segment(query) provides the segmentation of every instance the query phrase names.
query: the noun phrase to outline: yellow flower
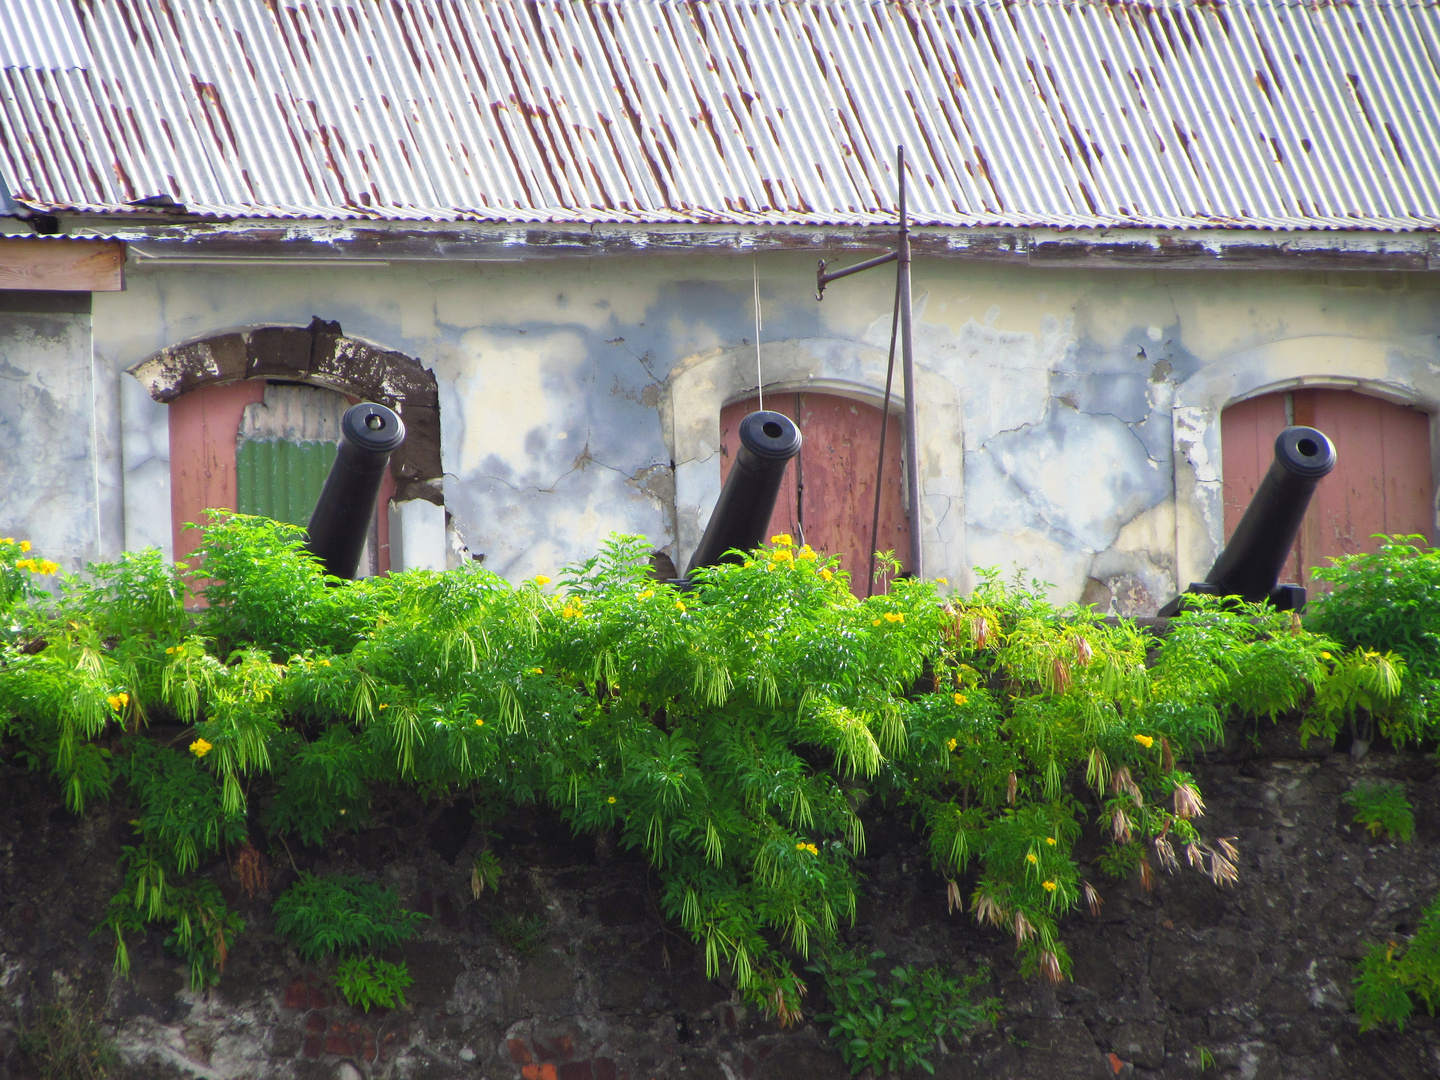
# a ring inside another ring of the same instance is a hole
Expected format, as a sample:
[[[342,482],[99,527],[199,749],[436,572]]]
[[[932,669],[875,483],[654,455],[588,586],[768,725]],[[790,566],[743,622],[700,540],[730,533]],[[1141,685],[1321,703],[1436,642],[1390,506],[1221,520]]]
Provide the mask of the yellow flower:
[[[543,575],[538,575],[533,579],[538,586],[543,586],[551,582],[551,578],[542,574]]]
[[[1133,739],[1147,749],[1153,745],[1154,741],[1153,737],[1141,734],[1136,734]]]
[[[818,849],[813,843],[807,845],[807,850],[812,854],[818,854]]]
[[[16,560],[15,567],[18,569],[34,570],[35,564],[35,560],[31,559]]]
[[[1046,840],[1047,845],[1052,846],[1056,846],[1057,842],[1055,838],[1051,837],[1047,837]]]
[[[805,843],[801,842],[796,844],[796,850],[805,850]]]
[[[967,699],[966,695],[957,692],[953,694],[953,700],[955,705],[963,705],[966,703]]]
[[[647,600],[652,597],[653,597],[654,593],[653,589],[646,589],[637,594],[637,599],[641,601]]]
[[[612,795],[607,798],[607,804],[615,804],[617,800],[615,796]]]
[[[30,542],[26,540],[19,541],[19,548],[22,554],[30,551],[32,546]]]
[[[895,623],[904,623],[904,617],[903,613],[886,613],[884,617],[888,622]]]
[[[317,662],[322,666],[328,667],[332,665],[331,664],[330,660],[326,658],[322,658]]]
[[[531,674],[539,675],[543,674],[543,668],[539,667],[537,667],[530,669]]]
[[[816,554],[808,544],[805,544],[796,557],[801,560],[813,560],[817,558]]]
[[[0,544],[11,544],[15,543],[14,538],[12,537],[6,537],[4,538],[0,538]]]
[[[935,579],[938,584],[948,584],[948,579],[944,577],[940,577]]]
[[[782,534],[773,535],[770,539],[772,545],[787,547],[793,546],[793,540],[790,534]]]
[[[1041,886],[1049,892],[1054,892],[1058,885],[1053,881],[1044,881]]]
[[[166,655],[172,655],[180,650],[176,647],[167,647],[165,651]]]
[[[1331,653],[1327,651],[1322,651],[1320,655],[1324,659],[1328,660],[1332,659]]]
[[[794,557],[793,553],[787,549],[782,548],[776,550],[771,553],[771,561],[774,563],[780,563],[793,561]]]
[[[680,612],[686,611],[686,605],[681,601],[677,600],[675,603],[675,609]]]
[[[872,626],[878,627],[881,623],[881,619],[877,618],[872,621]]]
[[[118,695],[109,695],[106,699],[112,710],[118,712],[121,708],[121,702]]]
[[[202,738],[199,738],[191,743],[187,749],[198,758],[202,758],[213,749],[212,744]]]
[[[32,559],[32,570],[42,575],[54,575],[60,568],[59,564],[53,561],[47,560],[42,560],[36,565]]]
[[[378,706],[378,709],[383,710],[388,708],[388,704],[383,703]]]
[[[948,740],[947,746],[949,751],[953,752],[956,748],[958,744],[956,738],[952,738]]]
[[[1025,856],[1026,861],[1032,864],[1038,864],[1038,858],[1032,851]]]
[[[820,569],[820,577],[827,582],[831,581],[834,577],[833,572],[828,569]]]
[[[476,718],[474,722],[475,726],[480,727],[484,727],[484,720],[481,718]]]
[[[117,696],[121,706],[127,706],[130,699],[127,692],[121,692]]]
[[[567,619],[577,618],[581,612],[575,607],[568,603],[563,608],[561,612],[562,618]]]

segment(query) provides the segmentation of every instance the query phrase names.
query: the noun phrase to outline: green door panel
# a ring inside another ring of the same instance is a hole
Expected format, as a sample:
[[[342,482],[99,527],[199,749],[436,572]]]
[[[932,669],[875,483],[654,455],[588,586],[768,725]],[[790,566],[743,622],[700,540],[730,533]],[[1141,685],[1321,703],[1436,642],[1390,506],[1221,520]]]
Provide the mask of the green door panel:
[[[278,440],[242,440],[237,447],[237,508],[241,513],[264,516],[302,526],[307,524],[337,452],[337,446],[333,443]]]

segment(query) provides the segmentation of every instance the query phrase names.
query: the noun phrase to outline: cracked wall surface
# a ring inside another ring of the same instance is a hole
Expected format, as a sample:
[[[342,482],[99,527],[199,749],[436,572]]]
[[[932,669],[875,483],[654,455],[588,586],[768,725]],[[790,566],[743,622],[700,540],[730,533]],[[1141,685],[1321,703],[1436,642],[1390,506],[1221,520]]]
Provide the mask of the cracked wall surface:
[[[130,267],[125,292],[95,295],[90,333],[79,323],[32,376],[87,386],[94,365],[98,450],[86,499],[51,501],[45,512],[61,556],[94,557],[169,536],[166,413],[122,372],[171,345],[230,330],[337,320],[348,335],[418,359],[438,379],[449,547],[516,580],[592,555],[610,532],[640,533],[682,567],[719,493],[718,408],[753,393],[760,376],[771,390],[807,388],[880,402],[890,330],[893,279],[882,269],[838,282],[816,303],[812,259],[797,255],[671,255],[496,263],[418,262],[346,268]],[[1058,601],[1085,599],[1122,613],[1147,613],[1206,570],[1221,537],[1219,413],[1231,400],[1293,385],[1346,385],[1434,410],[1440,405],[1440,286],[1436,274],[1042,269],[929,258],[915,263],[915,353],[921,408],[922,537],[929,573],[966,585],[978,566],[1048,582]],[[9,528],[40,536],[35,499],[15,489],[3,495]],[[66,420],[64,453],[91,455],[89,437]],[[753,275],[758,273],[763,317],[757,374]]]

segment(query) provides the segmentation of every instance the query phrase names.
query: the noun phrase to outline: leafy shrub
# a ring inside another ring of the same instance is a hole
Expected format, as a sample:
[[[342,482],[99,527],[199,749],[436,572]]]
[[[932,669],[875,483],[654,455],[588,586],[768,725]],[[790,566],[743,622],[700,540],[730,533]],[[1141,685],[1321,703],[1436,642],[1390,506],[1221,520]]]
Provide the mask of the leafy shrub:
[[[1354,983],[1356,1008],[1359,1015],[1362,1031],[1385,1024],[1394,1024],[1401,1032],[1415,1008],[1414,994],[1421,999],[1432,1017],[1440,1000],[1440,895],[1423,912],[1417,933],[1403,947],[1394,942],[1373,946],[1360,964]]]
[[[1413,812],[1402,785],[1384,782],[1361,783],[1343,796],[1344,801],[1355,808],[1354,822],[1364,825],[1373,836],[1385,836],[1405,842],[1410,840],[1414,831]]]
[[[177,573],[150,558],[126,557],[86,582],[63,576],[53,597],[36,592],[13,544],[0,553],[0,725],[60,779],[74,808],[105,793],[111,774],[126,776],[141,805],[141,843],[126,853],[127,879],[107,918],[123,968],[125,934],[157,921],[170,926],[197,979],[213,978],[239,921],[186,876],[252,824],[312,844],[367,818],[375,788],[408,786],[428,799],[467,797],[494,814],[511,805],[546,802],[582,834],[613,829],[657,870],[663,913],[703,946],[709,976],[729,975],[743,995],[785,1020],[798,1018],[802,985],[791,964],[830,942],[855,908],[866,803],[912,817],[951,893],[978,920],[1013,935],[1024,970],[1058,982],[1069,970],[1059,925],[1083,898],[1092,911],[1101,900],[1072,857],[1083,828],[1097,825],[1112,845],[1109,867],[1146,883],[1185,862],[1223,885],[1235,880],[1237,852],[1227,839],[1202,836],[1203,798],[1179,759],[1218,738],[1228,712],[1338,724],[1356,710],[1386,709],[1403,665],[1368,645],[1351,651],[1268,608],[1198,604],[1161,641],[1078,608],[1056,609],[1036,589],[986,576],[970,597],[942,596],[934,582],[897,579],[888,594],[857,601],[838,565],[781,535],[740,563],[702,570],[688,593],[650,580],[644,539],[618,536],[582,565],[515,586],[474,565],[445,574],[411,571],[337,587],[302,550],[299,529],[233,514],[208,525],[192,583],[210,602],[194,626],[177,611]],[[376,887],[305,876],[276,906],[277,920],[308,956],[364,951],[414,931],[414,919]],[[189,755],[148,746],[147,718],[159,711],[190,725]]]
[[[322,877],[303,872],[299,879],[276,900],[273,906],[276,932],[292,941],[304,959],[316,960],[338,952],[356,952],[395,945],[413,936],[427,916],[401,908],[398,897],[394,892],[358,878],[338,875]]]
[[[1403,662],[1400,692],[1365,707],[1373,714],[1381,736],[1401,742],[1423,738],[1440,722],[1440,579],[1440,550],[1424,546],[1425,539],[1419,536],[1382,537],[1378,552],[1338,557],[1328,568],[1316,568],[1314,578],[1333,585],[1333,590],[1315,597],[1304,616],[1307,627],[1330,637],[1347,649],[1375,652],[1393,651]]]
[[[208,880],[188,881],[169,871],[170,861],[149,845],[122,848],[122,863],[126,873],[120,890],[110,901],[105,918],[96,931],[109,930],[115,938],[115,970],[124,976],[131,969],[126,934],[144,931],[149,924],[160,924],[169,929],[163,944],[168,950],[188,963],[192,988],[200,990],[219,982],[231,944],[244,927],[244,920],[229,909],[215,884]]]
[[[350,1005],[362,1007],[367,1014],[373,1006],[392,1008],[407,1006],[403,991],[414,983],[405,962],[395,964],[367,955],[341,959],[331,979]]]
[[[543,944],[546,925],[544,917],[538,914],[527,916],[520,916],[501,911],[493,914],[489,921],[491,930],[498,938],[522,957],[529,957],[538,952]]]
[[[928,1058],[945,1036],[959,1037],[982,1023],[993,1022],[999,1002],[994,998],[974,1001],[974,991],[988,979],[987,970],[959,981],[934,968],[895,967],[887,983],[880,984],[870,962],[884,959],[885,953],[875,950],[867,958],[847,950],[835,950],[809,969],[822,977],[830,1012],[815,1014],[816,1022],[831,1024],[829,1033],[854,1074],[868,1067],[891,1073],[918,1065],[931,1075],[935,1071]]]

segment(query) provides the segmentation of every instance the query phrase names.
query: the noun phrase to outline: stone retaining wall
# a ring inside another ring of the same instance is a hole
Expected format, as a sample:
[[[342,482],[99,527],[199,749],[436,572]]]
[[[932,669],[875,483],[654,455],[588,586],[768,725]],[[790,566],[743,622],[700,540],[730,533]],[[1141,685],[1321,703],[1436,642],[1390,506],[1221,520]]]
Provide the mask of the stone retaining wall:
[[[193,993],[181,965],[163,954],[156,932],[132,950],[133,978],[114,977],[108,940],[91,934],[119,880],[117,858],[130,833],[122,810],[76,818],[64,809],[52,780],[7,767],[0,771],[0,1080],[40,1075],[16,1046],[17,1026],[32,1021],[36,1004],[59,993],[98,1012],[124,1054],[128,1076],[266,1080],[652,1080],[816,1080],[849,1074],[823,1032],[808,1024],[783,1032],[703,974],[703,960],[689,940],[658,918],[655,877],[632,853],[614,850],[609,837],[578,839],[542,811],[517,814],[495,826],[494,846],[508,870],[498,894],[472,899],[469,866],[483,838],[465,807],[443,809],[402,802],[393,809],[394,824],[293,855],[300,869],[374,875],[433,918],[403,952],[416,981],[406,1010],[361,1012],[338,1000],[321,967],[305,964],[273,933],[268,903],[295,875],[284,849],[272,853],[269,899],[246,899],[223,860],[207,868],[248,923],[214,992]],[[1433,758],[1373,752],[1359,763],[1324,746],[1305,751],[1268,725],[1257,740],[1238,736],[1195,768],[1208,804],[1207,835],[1238,835],[1242,879],[1225,892],[1193,872],[1164,876],[1151,894],[1086,869],[1106,899],[1100,918],[1074,913],[1061,927],[1074,960],[1074,980],[1054,989],[1020,978],[1006,937],[946,911],[944,887],[904,822],[870,820],[865,893],[850,941],[886,952],[888,960],[970,971],[987,964],[1004,1009],[998,1028],[934,1058],[938,1075],[949,1080],[1228,1077],[1403,1080],[1440,1075],[1440,1024],[1421,1013],[1406,1030],[1359,1033],[1348,990],[1355,962],[1372,942],[1404,938],[1440,885],[1440,805]],[[1406,846],[1377,842],[1352,823],[1340,797],[1358,778],[1403,780],[1416,809],[1417,836]],[[539,916],[533,948],[516,950],[523,920]],[[1093,828],[1079,853],[1083,864],[1100,850]]]

